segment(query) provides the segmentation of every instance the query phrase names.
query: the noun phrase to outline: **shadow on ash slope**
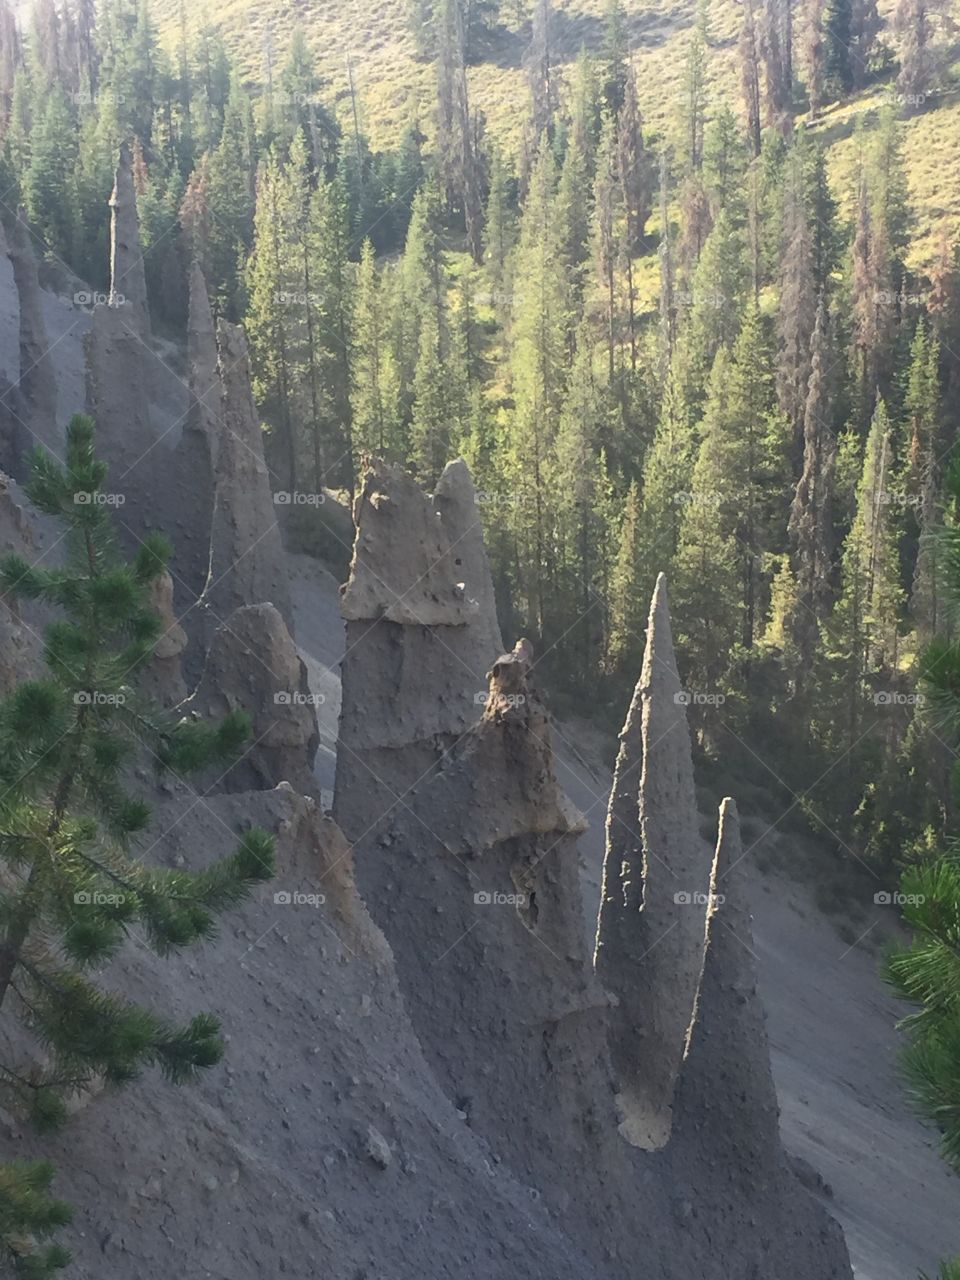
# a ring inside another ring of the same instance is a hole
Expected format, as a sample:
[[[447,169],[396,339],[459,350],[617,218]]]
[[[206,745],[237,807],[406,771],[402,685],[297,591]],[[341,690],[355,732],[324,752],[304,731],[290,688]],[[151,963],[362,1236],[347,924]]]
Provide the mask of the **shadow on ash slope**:
[[[248,750],[229,773],[194,787],[174,777],[157,786],[149,759],[137,765],[157,815],[149,858],[196,867],[232,847],[237,830],[256,822],[278,833],[278,879],[227,921],[209,949],[160,963],[135,939],[103,979],[180,1017],[206,1007],[224,1018],[229,1056],[196,1087],[176,1091],[148,1078],[124,1092],[82,1095],[64,1134],[41,1143],[8,1114],[0,1115],[4,1155],[44,1152],[59,1166],[58,1191],[77,1207],[74,1274],[98,1280],[331,1276],[332,1280],[430,1280],[467,1275],[501,1280],[834,1280],[851,1275],[844,1242],[811,1169],[783,1152],[758,984],[736,807],[724,802],[715,856],[698,837],[688,735],[678,689],[664,584],[654,597],[644,670],[628,717],[615,785],[595,962],[586,943],[577,840],[591,834],[559,785],[550,727],[524,645],[504,657],[470,478],[461,462],[448,467],[432,500],[399,471],[375,468],[359,493],[353,569],[342,599],[345,640],[329,575],[283,549],[250,388],[242,331],[212,322],[202,275],[192,272],[186,373],[150,333],[128,156],[121,154],[113,205],[113,294],[126,302],[70,317],[71,307],[40,289],[26,224],[7,223],[12,278],[0,277],[0,335],[17,337],[0,394],[0,453],[15,475],[22,446],[37,437],[58,449],[58,428],[83,402],[97,417],[124,542],[133,547],[149,528],[167,527],[177,543],[171,576],[157,595],[168,630],[146,682],[161,702],[215,713],[242,705],[255,725]],[[802,945],[778,958],[760,941],[777,1045],[788,1009],[814,1041],[783,1054],[788,1137],[821,1167],[842,1167],[834,1209],[846,1217],[870,1280],[884,1280],[880,1220],[917,1222],[924,1210],[853,1174],[855,1137],[872,1162],[898,1142],[896,1187],[915,1169],[948,1221],[932,1161],[887,1079],[887,1116],[849,1086],[837,1080],[856,1056],[886,1049],[887,1008],[862,969],[864,1048],[818,1028]],[[43,615],[0,606],[0,690],[38,666]],[[0,487],[0,546],[55,560],[59,535],[29,513],[13,481]],[[904,1275],[936,1251],[904,1229]],[[791,1084],[802,1079],[813,1104],[802,1123]],[[822,1095],[804,1076],[828,1062]],[[335,780],[334,823],[322,799]],[[676,902],[678,880],[696,900]]]

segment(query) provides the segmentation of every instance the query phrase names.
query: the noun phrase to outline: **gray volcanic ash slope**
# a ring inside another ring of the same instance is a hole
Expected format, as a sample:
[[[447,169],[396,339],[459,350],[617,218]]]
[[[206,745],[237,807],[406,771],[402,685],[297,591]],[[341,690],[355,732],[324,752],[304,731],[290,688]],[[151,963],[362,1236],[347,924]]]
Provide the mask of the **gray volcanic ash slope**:
[[[76,1206],[75,1274],[106,1280],[257,1276],[549,1278],[835,1280],[851,1275],[840,1227],[800,1180],[781,1145],[740,864],[736,810],[725,804],[714,868],[698,837],[688,733],[676,683],[665,586],[659,586],[611,812],[596,965],[586,942],[578,844],[585,825],[558,782],[553,728],[537,688],[536,654],[504,654],[471,481],[463,462],[451,463],[432,497],[401,472],[375,463],[358,494],[353,567],[341,600],[346,629],[339,731],[328,574],[283,548],[249,385],[243,333],[211,322],[202,276],[192,274],[187,383],[161,361],[137,287],[130,307],[84,312],[62,346],[63,362],[85,360],[88,402],[118,492],[120,537],[130,547],[151,528],[167,528],[178,546],[166,600],[171,638],[149,676],[156,696],[215,714],[243,706],[256,726],[246,754],[230,772],[192,787],[142,766],[141,785],[157,809],[148,857],[165,866],[202,866],[254,823],[278,834],[278,878],[224,922],[220,938],[205,948],[162,963],[134,939],[103,980],[178,1017],[209,1008],[224,1019],[228,1058],[196,1086],[175,1090],[149,1077],[118,1096],[104,1090],[78,1099],[69,1126],[53,1139],[35,1137],[13,1115],[0,1116],[5,1156],[47,1153],[59,1168],[58,1192]],[[22,378],[3,394],[3,460],[15,471],[24,433],[54,442],[78,382],[75,369],[42,388]],[[27,367],[49,308],[17,226],[8,229],[17,288],[18,369]],[[43,613],[17,615],[0,609],[3,687],[38,667]],[[0,536],[29,557],[57,556],[56,534],[31,514],[10,484],[0,495]],[[114,294],[139,260],[136,219],[122,155],[113,218]],[[335,759],[334,822],[321,807]],[[726,901],[707,911],[710,881]],[[132,412],[129,386],[144,390]]]

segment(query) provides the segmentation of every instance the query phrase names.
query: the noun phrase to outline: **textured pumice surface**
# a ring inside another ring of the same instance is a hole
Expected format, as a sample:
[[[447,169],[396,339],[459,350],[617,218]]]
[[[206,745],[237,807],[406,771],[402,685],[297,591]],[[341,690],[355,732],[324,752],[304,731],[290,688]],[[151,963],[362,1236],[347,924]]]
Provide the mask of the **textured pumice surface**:
[[[736,805],[724,801],[715,853],[700,839],[691,750],[663,578],[653,598],[644,664],[627,716],[608,806],[605,878],[594,945],[582,895],[585,820],[558,781],[557,735],[544,702],[535,647],[500,633],[474,486],[465,462],[450,463],[431,496],[399,468],[374,462],[357,489],[353,570],[341,596],[342,628],[329,575],[284,549],[254,401],[243,330],[213,320],[201,269],[191,271],[186,387],[159,360],[135,266],[139,251],[127,158],[120,157],[112,239],[115,288],[128,302],[94,309],[86,369],[101,451],[126,502],[118,507],[121,541],[132,548],[153,528],[167,528],[179,550],[156,598],[166,633],[146,682],[154,697],[189,714],[247,710],[254,728],[241,760],[203,780],[156,779],[151,760],[130,764],[156,812],[144,856],[164,867],[199,867],[233,848],[237,832],[258,823],[278,836],[277,872],[204,949],[159,961],[135,937],[103,974],[104,983],[180,1018],[205,1008],[219,1015],[228,1039],[226,1060],[195,1085],[176,1090],[149,1074],[122,1094],[97,1090],[78,1098],[64,1133],[40,1139],[15,1115],[0,1114],[4,1155],[47,1154],[58,1167],[57,1192],[76,1207],[74,1275],[90,1280],[331,1276],[332,1280],[445,1280],[466,1275],[502,1280],[842,1280],[852,1274],[843,1237],[811,1170],[788,1156],[781,1140]],[[0,689],[41,667],[44,611],[0,605]],[[0,486],[0,545],[35,559],[63,553],[13,481]],[[19,346],[42,345],[46,297],[9,227]],[[49,429],[82,404],[64,405],[63,381],[18,389]],[[0,1031],[26,1063],[34,1049],[5,1024]],[[14,451],[13,421],[1,419],[3,457]],[[82,325],[63,356],[83,356]],[[324,813],[334,765],[333,819]]]
[[[660,579],[652,602],[644,668],[628,719],[611,809],[608,858],[594,969],[586,945],[578,883],[577,835],[584,825],[557,782],[549,720],[536,689],[534,653],[526,640],[490,663],[487,691],[472,692],[479,647],[495,638],[461,602],[492,598],[484,560],[472,561],[473,581],[456,579],[442,517],[425,520],[429,500],[394,472],[371,472],[358,509],[355,569],[342,595],[349,629],[342,679],[352,704],[342,720],[335,809],[356,849],[358,883],[395,956],[401,989],[428,1061],[448,1094],[515,1173],[532,1183],[596,1262],[615,1275],[669,1274],[837,1277],[851,1274],[840,1230],[790,1170],[781,1148],[762,1021],[737,1023],[729,1032],[744,1061],[764,1068],[742,1078],[744,1137],[672,1115],[687,1039],[712,1045],[703,1020],[729,1017],[730,1001],[714,1011],[714,988],[730,981],[720,943],[705,948],[711,859],[699,836],[690,742],[672,642],[665,580]],[[403,671],[424,673],[438,700],[434,718],[410,706],[407,691],[392,705],[381,689],[383,652],[391,646],[403,653]],[[738,1202],[730,1141],[752,1149],[757,1128],[771,1165],[749,1190],[749,1209]],[[389,573],[399,556],[405,583],[431,584],[420,609],[396,606]],[[690,1205],[711,1202],[718,1219],[682,1221],[676,1188],[697,1188]],[[727,809],[722,849],[736,839]],[[400,554],[398,530],[413,532]],[[473,700],[473,722],[461,727]],[[475,664],[446,660],[468,654]]]

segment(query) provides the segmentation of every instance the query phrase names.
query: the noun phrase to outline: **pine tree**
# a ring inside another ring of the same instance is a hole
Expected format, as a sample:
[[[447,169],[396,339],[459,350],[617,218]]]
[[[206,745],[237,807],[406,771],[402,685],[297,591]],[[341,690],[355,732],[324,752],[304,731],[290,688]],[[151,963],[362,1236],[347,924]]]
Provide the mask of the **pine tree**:
[[[819,113],[824,101],[826,82],[826,44],[824,26],[824,16],[825,0],[807,0],[803,31],[802,49],[805,67],[810,121],[814,121]]]
[[[516,220],[511,198],[509,174],[501,150],[494,145],[492,155],[490,189],[488,197],[484,229],[484,257],[494,294],[504,292],[509,257],[516,238]]]
[[[721,212],[707,240],[693,276],[690,313],[687,336],[690,372],[694,383],[694,396],[698,395],[718,349],[722,343],[731,344],[736,336],[744,300],[746,282],[743,237],[726,212]]]
[[[605,475],[601,448],[607,409],[605,389],[593,369],[593,338],[589,322],[584,321],[578,331],[576,347],[558,429],[552,487],[557,496],[557,527],[560,547],[558,575],[561,583],[562,615],[572,621],[564,640],[564,651],[575,656],[571,667],[580,682],[590,672],[599,671],[603,636],[606,630],[598,605],[606,600],[608,569],[603,507]]]
[[[565,153],[554,204],[555,215],[557,222],[558,250],[569,273],[574,292],[579,296],[583,290],[585,266],[588,260],[592,202],[588,193],[588,176],[589,168],[586,153],[573,137]],[[596,199],[595,189],[592,195]]]
[[[833,363],[829,337],[829,321],[825,302],[821,297],[811,344],[811,361],[804,408],[802,471],[796,487],[789,517],[789,533],[794,590],[782,624],[787,661],[795,686],[798,690],[808,681],[819,640],[819,624],[827,613],[830,595],[833,478],[836,459],[836,442],[831,426],[832,413],[830,371]]]
[[[928,335],[926,325],[920,320],[913,338],[904,404],[904,425],[901,455],[905,462],[902,484],[907,513],[906,532],[914,562],[910,612],[923,643],[928,643],[939,629],[939,574],[936,561],[937,543],[933,535],[939,519],[941,436],[939,376],[939,343]]]
[[[769,337],[758,308],[750,302],[746,307],[734,347],[730,383],[730,410],[739,456],[736,462],[742,488],[736,533],[744,609],[742,642],[745,650],[751,651],[762,626],[768,604],[765,565],[772,552],[780,550],[782,501],[788,489],[788,448],[791,426],[776,406]]]
[[[893,28],[899,38],[900,50],[900,70],[897,81],[897,88],[909,107],[919,107],[938,86],[943,73],[944,51],[942,47],[943,32],[951,27],[950,6],[943,0],[898,0],[893,19]]]
[[[620,523],[616,554],[611,569],[609,593],[610,633],[608,649],[610,663],[615,670],[628,674],[639,669],[646,618],[643,590],[644,585],[644,565],[640,499],[638,485],[634,479],[628,488]]]
[[[395,378],[389,347],[389,330],[384,295],[371,243],[368,239],[363,245],[356,283],[352,409],[354,447],[356,452],[355,469],[359,470],[360,455],[384,456],[397,463],[406,457],[406,448],[398,433]]]
[[[902,599],[899,577],[899,557],[894,519],[891,427],[884,400],[878,399],[864,450],[862,470],[856,496],[856,513],[843,547],[841,592],[832,618],[831,638],[841,645],[842,675],[848,698],[847,720],[848,742],[854,742],[868,679],[886,676],[897,669],[899,616]]]
[[[639,577],[641,599],[649,599],[658,575],[673,560],[679,540],[684,498],[691,488],[693,468],[697,457],[698,441],[686,385],[685,354],[679,342],[674,350],[664,388],[659,418],[652,442],[643,459],[642,494],[643,501],[640,525],[641,571]]]
[[[859,406],[858,418],[862,420],[879,388],[881,350],[889,340],[890,302],[893,296],[892,283],[888,271],[887,248],[881,234],[878,246],[865,175],[861,174],[858,190],[855,231],[852,245],[851,304],[853,323],[852,357],[856,381],[855,392]]]
[[[472,333],[472,306],[469,278],[461,278],[458,309],[454,314],[445,280],[437,304],[424,312],[420,333],[420,346],[413,384],[414,398],[410,437],[411,456],[421,479],[428,486],[436,483],[444,466],[457,452],[460,440],[468,428],[470,409],[469,387],[473,360],[471,351]]]
[[[3,141],[5,155],[16,177],[20,179],[27,167],[30,158],[32,125],[32,88],[27,68],[21,64],[17,69],[14,79],[9,116]]]
[[[443,468],[451,456],[452,430],[448,403],[449,371],[445,366],[445,348],[449,344],[445,323],[439,323],[436,313],[428,313],[420,332],[420,350],[415,370],[413,385],[414,397],[410,436],[411,460],[424,487],[430,488],[435,485]]]
[[[703,155],[706,97],[705,66],[705,51],[702,37],[699,31],[695,29],[689,41],[683,80],[681,121],[682,125],[682,144],[687,168],[694,173],[699,172],[703,159]]]
[[[612,387],[615,377],[615,358],[618,341],[617,323],[618,317],[617,290],[618,229],[620,217],[619,196],[620,192],[617,183],[614,123],[611,117],[605,116],[598,157],[596,178],[594,188],[594,211],[592,235],[597,276],[604,302],[606,339],[608,359],[608,378]]]
[[[641,253],[646,246],[645,235],[646,224],[651,214],[654,188],[654,175],[651,159],[644,146],[635,75],[632,66],[628,68],[623,101],[617,123],[617,174],[625,220],[625,251],[630,256]]]
[[[759,156],[761,148],[761,104],[759,75],[760,55],[754,6],[754,0],[744,0],[743,13],[738,46],[741,88],[748,135],[753,155]]]
[[[242,311],[242,273],[245,260],[252,243],[254,204],[251,185],[254,163],[250,103],[238,79],[233,78],[220,140],[210,155],[207,169],[210,248],[209,252],[211,291],[215,300],[231,319],[238,319]]]
[[[599,68],[585,47],[578,56],[572,92],[571,119],[567,135],[567,147],[577,147],[585,163],[588,180],[592,180],[595,154],[600,138],[603,102],[599,82]]]
[[[735,225],[742,225],[746,217],[744,193],[748,163],[748,156],[744,138],[731,109],[725,104],[705,131],[703,177],[713,219],[724,209]]]
[[[465,35],[460,0],[441,0],[437,61],[437,166],[447,208],[462,212],[471,254],[480,263],[482,255],[483,177],[481,169],[480,124],[470,113],[466,72]]]
[[[245,284],[250,298],[245,321],[251,344],[251,367],[253,392],[266,417],[278,434],[286,489],[296,491],[300,472],[295,421],[295,357],[298,317],[306,303],[296,250],[298,221],[301,211],[301,200],[296,179],[284,169],[273,152],[262,160],[258,169],[254,245],[247,267]]]
[[[960,1169],[960,945],[960,863],[956,835],[952,835],[940,857],[907,868],[900,886],[905,898],[904,919],[914,932],[910,945],[898,948],[887,961],[886,975],[898,993],[913,1004],[915,1010],[901,1023],[908,1039],[902,1062],[913,1102],[940,1130],[942,1155],[954,1169]],[[946,513],[934,536],[938,544],[944,619],[950,623],[951,636],[942,633],[925,648],[921,658],[919,687],[925,699],[924,711],[938,737],[954,748],[960,729],[959,694],[960,646],[955,625],[960,597],[957,512],[960,505],[960,465],[955,457],[945,476]],[[942,1269],[943,1280],[952,1280],[955,1268]]]
[[[155,100],[159,96],[160,80],[160,55],[157,42],[157,36],[150,13],[149,0],[137,0],[136,14],[133,28],[125,55],[125,76],[132,96],[125,103],[125,123],[143,145],[150,146]]]
[[[902,1023],[908,1042],[903,1056],[913,1103],[940,1128],[942,1157],[955,1169],[960,1169],[960,1007],[956,1000],[960,985],[960,951],[956,920],[960,920],[960,863],[955,836],[949,837],[943,855],[905,870],[900,887],[905,896],[904,920],[915,932],[909,946],[897,948],[886,964],[887,979],[916,1009]],[[920,689],[925,699],[924,710],[939,738],[955,745],[960,718],[957,712],[957,674],[960,670],[960,642],[940,636],[925,648],[920,665]],[[946,476],[947,517],[936,534],[941,550],[944,615],[954,624],[957,611],[957,504],[960,500],[960,468],[953,461]]]
[[[931,272],[930,287],[927,302],[927,312],[933,331],[940,345],[943,384],[942,411],[946,428],[956,432],[958,421],[960,374],[960,249],[947,233],[942,232],[937,260]]]
[[[744,597],[735,532],[739,519],[744,477],[737,471],[740,459],[731,404],[731,361],[728,349],[721,347],[714,362],[701,429],[702,437],[689,491],[680,493],[680,526],[677,552],[671,568],[672,610],[678,629],[678,643],[690,681],[696,690],[714,693],[721,688],[733,650],[740,640],[744,622]]]
[[[826,48],[825,65],[826,75],[838,96],[843,96],[850,92],[854,83],[854,72],[851,55],[853,18],[853,0],[826,0],[825,41]]]
[[[396,294],[391,311],[391,352],[397,379],[397,401],[401,426],[405,428],[411,421],[414,396],[414,374],[421,350],[421,330],[428,312],[439,313],[445,303],[445,261],[441,231],[440,194],[435,182],[431,179],[415,196],[403,255],[396,278]]]
[[[41,510],[66,524],[69,555],[64,569],[44,570],[10,555],[0,565],[0,586],[13,598],[42,600],[63,615],[46,630],[47,677],[20,684],[0,706],[0,854],[8,867],[0,902],[0,1003],[20,1012],[30,1037],[43,1044],[43,1062],[26,1075],[9,1063],[0,1064],[2,1082],[41,1126],[59,1123],[65,1116],[64,1097],[81,1091],[97,1078],[122,1085],[153,1065],[174,1083],[190,1081],[223,1054],[215,1017],[201,1013],[181,1027],[98,986],[89,971],[117,954],[132,923],[140,925],[149,944],[160,956],[211,937],[217,915],[243,900],[250,886],[272,874],[272,841],[254,828],[242,836],[236,853],[198,873],[152,867],[136,857],[135,843],[149,825],[150,809],[124,785],[128,758],[145,742],[162,765],[182,772],[235,753],[248,729],[243,716],[233,713],[216,727],[191,719],[165,724],[136,693],[132,677],[151,658],[162,624],[149,605],[149,587],[165,569],[169,549],[163,537],[152,535],[129,564],[114,551],[109,506],[102,500],[106,466],[93,455],[93,422],[77,415],[68,426],[64,467],[39,448],[32,456],[28,495]]]
[[[825,150],[821,144],[814,144],[809,166],[806,199],[808,221],[813,242],[815,287],[818,293],[825,291],[828,287],[829,278],[838,265],[842,255],[841,237],[837,225],[837,204],[831,192],[827,175]]]
[[[548,604],[555,568],[550,536],[554,508],[547,487],[547,463],[553,451],[565,389],[565,372],[570,334],[570,291],[566,271],[560,258],[555,213],[555,165],[550,150],[542,152],[531,176],[523,211],[517,255],[524,266],[524,286],[521,300],[515,308],[511,334],[510,373],[515,402],[504,467],[508,489],[519,497],[514,508],[522,595],[529,631],[541,637],[549,630]]]
[[[552,35],[552,12],[550,0],[534,0],[530,43],[524,53],[523,62],[530,95],[530,107],[524,135],[522,178],[525,186],[534,166],[542,138],[552,141],[557,106]]]
[[[432,57],[434,51],[430,0],[407,0],[407,17],[416,52],[418,59],[425,61]]]
[[[852,76],[852,86],[855,92],[861,90],[864,86],[879,32],[882,25],[877,6],[877,0],[852,0],[851,11],[851,37],[850,60]]]
[[[786,43],[789,32],[783,29],[781,14],[790,12],[789,4],[783,4],[776,0],[764,0],[759,27],[759,45],[765,72],[765,101],[767,126],[785,136],[789,133],[791,126],[792,83],[790,69],[790,51]]]
[[[327,181],[321,174],[310,191],[306,170],[301,160],[300,174],[306,217],[298,224],[300,277],[305,304],[304,323],[296,358],[299,369],[305,372],[310,418],[314,425],[313,465],[315,483],[353,490],[351,400],[351,375],[353,279],[347,259],[348,249],[346,197],[341,180]],[[291,164],[296,164],[297,148],[291,148]]]
[[[55,86],[46,98],[37,126],[32,132],[30,144],[30,159],[23,177],[23,199],[31,224],[50,252],[61,259],[70,256],[74,235],[73,205],[66,197],[76,161],[76,137],[73,123],[63,92]]]
[[[28,1162],[15,1161],[0,1164],[0,1255],[12,1274],[25,1280],[45,1280],[70,1264],[70,1254],[62,1245],[47,1242],[51,1236],[71,1221],[72,1213],[68,1205],[51,1197],[50,1188],[54,1173],[53,1165],[45,1161]]]
[[[604,105],[611,116],[617,117],[624,100],[628,75],[628,49],[626,33],[624,29],[624,17],[620,0],[606,0],[603,36],[600,57],[602,72],[601,93]]]
[[[777,322],[779,345],[777,360],[777,383],[779,403],[798,433],[802,424],[810,365],[810,347],[817,311],[813,244],[804,196],[805,176],[801,148],[795,144],[788,161],[783,228],[783,252],[780,271],[780,290]]]

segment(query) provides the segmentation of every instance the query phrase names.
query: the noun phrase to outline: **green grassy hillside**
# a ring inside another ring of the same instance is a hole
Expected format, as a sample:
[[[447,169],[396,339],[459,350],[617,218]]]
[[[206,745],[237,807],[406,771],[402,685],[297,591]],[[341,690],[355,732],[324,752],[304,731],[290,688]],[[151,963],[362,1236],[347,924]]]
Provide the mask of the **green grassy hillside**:
[[[429,133],[434,100],[433,65],[417,59],[407,20],[407,0],[388,0],[368,8],[335,0],[300,0],[297,6],[222,0],[210,16],[251,82],[262,83],[268,63],[282,64],[294,22],[300,22],[328,84],[327,93],[344,112],[348,101],[348,61],[361,102],[362,125],[375,147],[392,144],[414,112]],[[905,119],[905,155],[917,226],[909,263],[920,268],[932,262],[944,228],[954,238],[960,230],[960,90],[948,86],[919,113]],[[624,0],[630,42],[647,130],[669,138],[677,131],[685,52],[696,13],[692,0]],[[485,112],[489,128],[509,150],[518,146],[528,97],[521,61],[529,36],[528,5],[521,0],[518,13],[504,0],[503,21],[480,62],[468,71],[472,104]],[[892,78],[841,104],[828,107],[812,129],[827,140],[836,193],[845,208],[852,190],[856,121],[869,122],[892,91]],[[736,45],[740,8],[729,0],[712,0],[710,11],[711,46],[707,55],[712,110],[726,100],[739,106]],[[561,70],[571,71],[580,48],[597,49],[602,36],[604,0],[556,0],[552,35]],[[155,0],[164,38],[175,41],[180,0]],[[880,38],[890,45],[893,36],[887,29]]]

